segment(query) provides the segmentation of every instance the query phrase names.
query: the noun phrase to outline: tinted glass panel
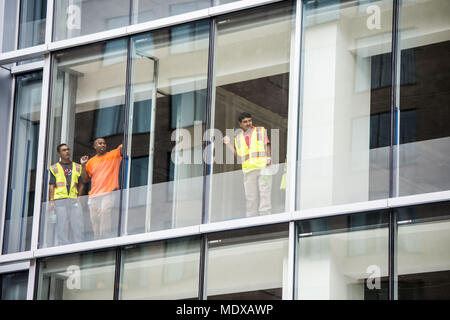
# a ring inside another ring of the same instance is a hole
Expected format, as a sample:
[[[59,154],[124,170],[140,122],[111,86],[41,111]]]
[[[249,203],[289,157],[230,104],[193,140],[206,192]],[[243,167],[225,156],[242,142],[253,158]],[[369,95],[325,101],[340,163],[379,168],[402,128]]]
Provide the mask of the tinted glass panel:
[[[416,299],[421,300],[450,299],[450,252],[447,247],[450,242],[450,202],[397,209],[398,229],[397,259],[398,267],[398,299],[407,300]]]
[[[200,256],[200,242],[198,238],[183,238],[166,241],[153,243],[148,245],[136,246],[132,246],[127,248],[122,251],[122,261],[120,293],[120,299],[150,299],[154,300],[159,299],[171,300],[176,299],[197,299],[198,295]]]
[[[401,51],[399,94],[400,116],[399,129],[399,173],[398,192],[400,196],[414,194],[449,190],[450,184],[450,128],[448,124],[450,120],[450,62],[448,58],[450,53],[450,2],[445,0],[433,0],[429,1],[402,1],[400,20],[400,47]]]
[[[8,191],[8,196],[4,234],[3,253],[11,253],[29,250],[31,243],[31,234],[34,205],[37,156],[37,151],[39,138],[42,85],[42,72],[37,72],[16,77],[16,89],[10,164]]]
[[[298,223],[299,233],[297,265],[298,263],[297,298],[303,300],[375,300],[388,298],[388,224],[386,212],[373,212],[302,221]]]
[[[20,15],[19,38],[19,49],[34,46],[45,42],[46,18],[47,4],[47,0],[21,0],[20,3]]]
[[[291,53],[291,44],[294,32],[294,13],[292,2],[288,1],[282,4],[222,17],[217,20],[217,32],[215,60],[215,93],[211,129],[207,134],[207,140],[213,140],[214,155],[206,154],[211,165],[212,173],[209,222],[285,212],[286,186],[284,182],[286,166],[288,113],[290,97]]]
[[[390,98],[391,92],[391,62],[392,0],[374,1],[305,1],[303,23],[304,30],[302,60],[302,72],[300,118],[300,132],[298,149],[298,169],[297,208],[301,209],[334,205],[385,198],[389,195]]]
[[[0,300],[26,300],[27,296],[28,271],[23,271],[21,272],[17,272],[5,274],[0,274]]]
[[[59,0],[55,2],[54,41],[66,39],[121,27],[128,25],[130,18],[130,0]]]
[[[201,223],[203,183],[203,137],[206,115],[206,93],[208,62],[209,34],[209,21],[199,21],[194,23],[174,27],[142,35],[132,38],[132,53],[130,107],[127,117],[128,121],[126,152],[128,158],[126,171],[130,173],[127,177],[123,203],[123,233],[128,234],[189,226]]]
[[[39,261],[38,289],[37,296],[37,300],[109,300],[113,298],[115,267],[115,251],[104,251],[100,252],[90,252],[56,257],[46,258]]]
[[[123,179],[122,148],[125,118],[125,96],[127,41],[120,39],[58,53],[54,56],[53,81],[47,156],[47,168],[44,181],[40,247],[46,247],[117,236],[119,231],[120,198]]]
[[[207,289],[208,299],[233,300],[281,300],[287,294],[287,278],[288,266],[287,262],[288,248],[288,225],[275,225],[273,226],[224,232],[208,235]]]

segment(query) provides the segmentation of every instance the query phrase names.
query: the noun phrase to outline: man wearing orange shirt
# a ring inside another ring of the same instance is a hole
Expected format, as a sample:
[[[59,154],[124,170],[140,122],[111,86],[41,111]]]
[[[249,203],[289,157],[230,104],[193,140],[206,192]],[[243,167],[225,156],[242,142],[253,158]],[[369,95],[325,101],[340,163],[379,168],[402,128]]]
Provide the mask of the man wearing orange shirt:
[[[122,158],[122,144],[113,150],[106,152],[107,145],[104,138],[97,138],[94,142],[93,146],[97,154],[88,161],[86,165],[86,173],[91,182],[91,190],[89,191],[90,211],[90,215],[95,239],[103,238],[112,235],[113,227],[113,208],[115,201],[115,195],[114,191],[119,189],[119,171]]]

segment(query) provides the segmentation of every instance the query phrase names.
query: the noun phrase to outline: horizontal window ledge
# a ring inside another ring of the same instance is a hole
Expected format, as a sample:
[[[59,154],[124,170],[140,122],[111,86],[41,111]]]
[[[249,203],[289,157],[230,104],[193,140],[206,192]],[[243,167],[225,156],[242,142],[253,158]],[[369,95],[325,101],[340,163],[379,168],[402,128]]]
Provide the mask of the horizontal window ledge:
[[[40,61],[36,62],[33,62],[25,64],[14,66],[11,67],[11,74],[19,74],[27,72],[31,72],[43,69],[44,67],[44,61]]]
[[[413,195],[403,196],[388,199],[388,206],[391,208],[402,207],[416,205],[438,202],[449,201],[450,199],[450,190],[446,191],[434,192],[429,193]]]
[[[197,226],[185,227],[181,228],[164,230],[138,234],[132,235],[126,235],[118,237],[98,240],[83,242],[60,246],[38,249],[34,253],[34,257],[39,258],[50,256],[80,252],[85,251],[104,249],[143,243],[164,240],[182,237],[193,236],[201,234],[200,233],[198,224]]]
[[[28,270],[30,267],[30,261],[25,261],[27,262],[12,263],[4,265],[0,265],[0,274],[15,272],[19,271]]]
[[[3,53],[0,54],[0,65],[8,65],[8,64],[24,60],[27,60],[41,57],[49,52],[48,45],[45,44],[9,52]]]
[[[378,210],[385,210],[390,208],[403,207],[438,202],[450,201],[450,191],[443,191],[431,193],[368,201],[355,203],[300,210],[291,213],[289,212],[236,219],[178,228],[131,235],[125,235],[113,238],[83,242],[61,246],[42,248],[36,250],[24,252],[0,255],[0,264],[59,255],[133,245],[176,238],[186,237],[231,230],[262,226],[316,218],[323,218],[338,215],[357,213],[361,213]]]
[[[299,210],[293,213],[293,220],[301,220],[331,216],[343,214],[348,214],[360,212],[364,212],[377,210],[388,209],[388,199],[382,199],[380,200],[375,200],[355,203],[338,205],[325,207],[307,209]]]
[[[27,251],[25,252],[21,252],[8,254],[0,255],[0,264],[18,261],[33,259],[33,251]]]
[[[278,213],[280,214],[261,215],[261,216],[236,219],[216,222],[200,225],[200,229],[201,233],[209,233],[229,230],[245,228],[254,227],[265,225],[290,222],[292,219],[292,213]]]

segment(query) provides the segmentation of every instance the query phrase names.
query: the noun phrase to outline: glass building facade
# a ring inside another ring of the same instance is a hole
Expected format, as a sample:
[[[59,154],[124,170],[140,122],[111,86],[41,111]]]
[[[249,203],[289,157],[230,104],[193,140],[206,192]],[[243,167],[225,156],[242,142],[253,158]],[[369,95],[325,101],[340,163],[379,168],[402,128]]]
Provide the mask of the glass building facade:
[[[0,299],[75,300],[185,299],[192,300],[347,300],[450,299],[450,147],[448,123],[450,114],[450,3],[446,0],[325,0],[197,1],[116,0],[0,1]]]

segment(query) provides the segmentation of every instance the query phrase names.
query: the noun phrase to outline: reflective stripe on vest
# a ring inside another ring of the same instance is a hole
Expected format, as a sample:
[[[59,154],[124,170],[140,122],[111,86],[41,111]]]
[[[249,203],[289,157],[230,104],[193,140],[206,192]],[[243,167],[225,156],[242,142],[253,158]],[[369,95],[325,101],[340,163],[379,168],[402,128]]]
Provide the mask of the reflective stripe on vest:
[[[70,193],[68,194],[66,185],[67,183],[63,168],[59,162],[51,166],[50,169],[56,180],[54,192],[54,200],[60,199],[73,198],[78,198],[78,189],[77,189],[79,177],[81,176],[81,166],[73,161],[72,164],[72,173],[71,180]]]
[[[243,133],[235,137],[235,145],[238,156],[240,156],[242,160],[242,169],[244,173],[246,173],[256,169],[265,168],[267,164],[267,153],[265,149],[264,141],[265,135],[265,127],[255,127],[252,132],[251,137],[250,148],[248,147],[244,137]]]

